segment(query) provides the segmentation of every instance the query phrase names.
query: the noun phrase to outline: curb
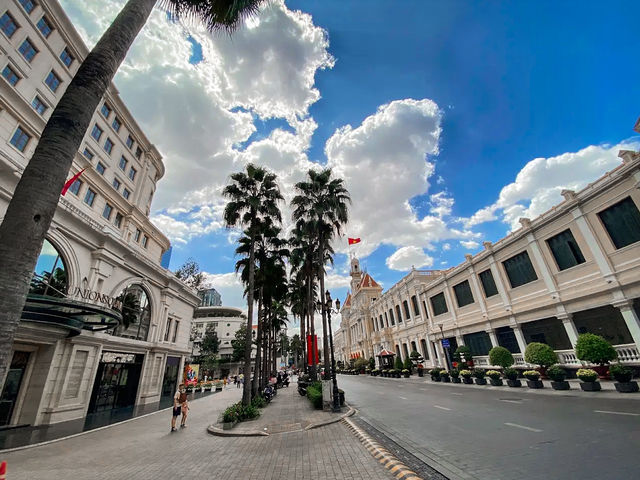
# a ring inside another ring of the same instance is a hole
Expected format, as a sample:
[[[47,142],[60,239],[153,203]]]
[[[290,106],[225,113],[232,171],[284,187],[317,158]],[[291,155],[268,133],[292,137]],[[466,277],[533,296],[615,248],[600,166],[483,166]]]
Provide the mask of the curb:
[[[242,431],[224,430],[214,426],[213,424],[206,428],[208,433],[215,436],[228,437],[247,437],[266,436],[271,435],[267,432],[254,430],[255,431]]]
[[[378,443],[374,441],[364,432],[351,421],[346,418],[341,419],[373,456],[388,470],[398,479],[407,480],[424,480],[401,462],[392,454]]]
[[[311,424],[304,428],[305,431],[317,428],[331,424],[336,423],[344,419],[353,415],[356,411],[349,405],[349,410],[344,414],[337,418],[335,418],[325,421]]]

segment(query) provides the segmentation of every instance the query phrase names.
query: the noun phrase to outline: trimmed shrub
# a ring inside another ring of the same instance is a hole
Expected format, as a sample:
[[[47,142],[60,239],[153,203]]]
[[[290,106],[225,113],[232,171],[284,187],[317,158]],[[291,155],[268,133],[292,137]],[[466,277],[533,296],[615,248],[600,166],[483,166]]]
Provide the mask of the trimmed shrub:
[[[595,371],[591,369],[579,369],[577,372],[577,376],[581,381],[586,382],[595,382],[598,378],[598,373]]]
[[[492,379],[496,380],[500,379],[501,375],[499,371],[493,370],[488,370],[486,373],[486,375]]]
[[[505,378],[509,380],[517,380],[518,376],[518,370],[514,368],[505,368],[503,372]]]
[[[450,376],[453,378],[459,378],[460,374],[459,370],[457,369],[452,369],[450,372]]]
[[[560,382],[564,381],[567,375],[566,371],[560,367],[556,365],[552,365],[547,371],[547,375],[551,380],[556,382]]]
[[[370,358],[368,362],[369,363],[369,367],[372,371],[373,370],[376,368],[375,363],[375,359],[372,355]]]
[[[397,357],[396,358],[394,364],[394,369],[397,370],[401,370],[404,368],[404,364],[403,363],[399,356]]]
[[[252,399],[251,403],[254,407],[259,408],[263,408],[266,406],[266,402],[264,398],[262,396],[258,395]]]
[[[430,376],[435,377],[439,377],[441,372],[442,371],[438,368],[434,368],[429,371]]]
[[[630,382],[633,377],[633,370],[626,366],[618,364],[614,364],[609,368],[609,372],[611,376],[615,381],[623,383]]]
[[[243,406],[241,402],[239,402],[228,407],[223,413],[223,422],[237,422],[252,419],[258,417],[260,414],[259,410],[253,405]]]
[[[544,343],[532,342],[526,347],[524,359],[527,363],[534,364],[544,367],[549,367],[559,362],[556,354],[550,346]]]
[[[465,362],[468,362],[472,360],[472,353],[470,348],[464,345],[458,347],[454,353],[453,359],[457,362],[461,362],[466,364]],[[461,353],[462,355],[463,353],[465,358],[464,363],[462,360]]]
[[[322,397],[322,383],[318,381],[313,383],[307,387],[307,397],[313,406],[313,407],[317,409],[321,409],[323,400]]]
[[[539,380],[540,374],[538,371],[534,370],[523,371],[523,376],[527,379],[531,381],[535,381]]]
[[[356,359],[356,360],[354,364],[354,368],[357,370],[361,370],[368,366],[368,364],[369,362],[365,359],[361,357],[361,358]]]
[[[486,375],[486,371],[484,369],[476,368],[475,368],[472,373],[474,377],[480,379],[484,379]]]
[[[410,357],[407,357],[405,360],[403,365],[404,369],[409,370],[410,373],[412,373],[413,368],[413,364]]]
[[[617,358],[617,353],[612,345],[605,339],[601,336],[590,333],[585,333],[578,336],[575,351],[577,358],[581,360],[604,366]]]
[[[491,365],[495,365],[504,368],[508,368],[514,364],[514,359],[512,354],[509,350],[501,346],[497,346],[492,348],[489,352],[489,360]]]

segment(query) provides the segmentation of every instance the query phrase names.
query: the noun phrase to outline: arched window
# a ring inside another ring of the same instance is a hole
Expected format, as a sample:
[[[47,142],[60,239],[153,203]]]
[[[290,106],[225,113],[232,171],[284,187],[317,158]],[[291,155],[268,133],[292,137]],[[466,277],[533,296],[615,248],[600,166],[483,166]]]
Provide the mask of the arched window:
[[[125,288],[117,298],[121,303],[120,311],[122,312],[123,320],[122,324],[115,328],[113,334],[116,336],[146,341],[147,339],[151,317],[151,306],[149,296],[141,285],[137,284],[132,284]]]
[[[49,240],[45,239],[35,269],[31,282],[29,294],[56,297],[60,298],[67,296],[68,282],[67,271],[64,260],[57,249]]]

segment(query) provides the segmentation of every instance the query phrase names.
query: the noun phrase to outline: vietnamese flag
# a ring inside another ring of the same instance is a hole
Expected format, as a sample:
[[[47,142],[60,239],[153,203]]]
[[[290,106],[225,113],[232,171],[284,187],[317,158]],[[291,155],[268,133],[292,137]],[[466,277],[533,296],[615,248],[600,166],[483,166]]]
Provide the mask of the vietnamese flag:
[[[361,242],[361,238],[357,237],[359,238],[348,238],[348,245],[351,245],[356,244]]]
[[[86,169],[82,169],[75,175],[69,180],[66,182],[61,192],[61,194],[63,197],[74,182],[75,182],[84,171]]]

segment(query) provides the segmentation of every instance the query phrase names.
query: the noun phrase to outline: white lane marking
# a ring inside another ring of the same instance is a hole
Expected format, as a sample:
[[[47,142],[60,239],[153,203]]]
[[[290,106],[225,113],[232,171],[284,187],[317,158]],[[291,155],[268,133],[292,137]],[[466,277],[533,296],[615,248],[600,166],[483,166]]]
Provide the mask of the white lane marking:
[[[407,400],[407,398],[400,396],[399,397],[400,399]]]
[[[444,407],[437,405],[432,405],[436,408],[448,411],[452,410],[450,408]]]
[[[608,411],[594,410],[594,412],[599,413],[612,414],[619,415],[636,416],[640,416],[640,414],[636,413],[620,412]]]
[[[462,393],[457,393],[453,392],[450,394],[460,396],[464,396],[463,395]]]
[[[529,427],[517,424],[505,422],[505,425],[526,430],[534,432],[542,432],[542,430]]]
[[[512,403],[521,404],[521,401],[519,400],[513,400],[503,399],[499,399],[500,401]]]
[[[420,390],[424,391],[428,391],[428,389],[424,388],[420,388]]]

